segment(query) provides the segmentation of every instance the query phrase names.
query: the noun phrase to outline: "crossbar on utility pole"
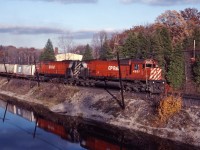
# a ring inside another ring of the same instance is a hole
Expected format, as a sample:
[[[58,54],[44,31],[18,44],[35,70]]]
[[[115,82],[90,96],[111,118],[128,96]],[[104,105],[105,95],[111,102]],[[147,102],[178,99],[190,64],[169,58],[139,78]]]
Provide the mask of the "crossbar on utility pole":
[[[122,79],[121,70],[119,57],[119,53],[117,51],[117,58],[119,70],[119,75],[120,87],[121,91],[122,105],[122,109],[125,109],[124,99],[123,88]]]

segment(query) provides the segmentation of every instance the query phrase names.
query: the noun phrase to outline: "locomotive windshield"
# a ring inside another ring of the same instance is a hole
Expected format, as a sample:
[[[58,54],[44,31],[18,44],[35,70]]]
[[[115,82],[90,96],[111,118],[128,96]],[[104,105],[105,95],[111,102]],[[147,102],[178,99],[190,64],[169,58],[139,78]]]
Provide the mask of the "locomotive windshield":
[[[156,68],[156,65],[154,64],[143,64],[143,68]]]
[[[146,68],[152,68],[152,64],[146,64]]]

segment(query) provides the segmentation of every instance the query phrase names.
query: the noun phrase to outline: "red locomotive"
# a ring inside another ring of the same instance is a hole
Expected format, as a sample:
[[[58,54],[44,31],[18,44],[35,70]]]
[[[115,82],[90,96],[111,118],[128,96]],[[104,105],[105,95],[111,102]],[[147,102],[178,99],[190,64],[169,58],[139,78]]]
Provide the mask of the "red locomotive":
[[[39,75],[48,78],[55,77],[64,78],[67,83],[75,84],[90,85],[94,85],[99,82],[105,83],[105,85],[108,83],[119,83],[119,68],[117,60],[91,60],[89,61],[71,61],[51,62],[41,63],[37,65]],[[158,63],[152,59],[135,60],[129,59],[125,60],[120,60],[120,65],[121,75],[123,83],[123,87],[125,90],[134,91],[141,92],[139,91],[154,93],[164,93],[165,82],[162,78],[162,69],[158,67]]]
[[[65,77],[66,73],[66,69],[69,68],[69,65],[71,61],[55,61],[51,62],[39,62],[41,63],[37,64],[37,68],[40,75],[42,76],[57,77]]]

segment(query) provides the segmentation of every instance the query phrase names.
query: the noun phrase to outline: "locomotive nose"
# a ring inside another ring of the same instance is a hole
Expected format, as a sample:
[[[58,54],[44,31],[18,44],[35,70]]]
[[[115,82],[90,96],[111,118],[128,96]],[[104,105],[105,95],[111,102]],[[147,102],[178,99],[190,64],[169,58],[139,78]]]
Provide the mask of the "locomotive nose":
[[[162,78],[162,69],[158,68],[151,68],[149,80],[161,80]]]

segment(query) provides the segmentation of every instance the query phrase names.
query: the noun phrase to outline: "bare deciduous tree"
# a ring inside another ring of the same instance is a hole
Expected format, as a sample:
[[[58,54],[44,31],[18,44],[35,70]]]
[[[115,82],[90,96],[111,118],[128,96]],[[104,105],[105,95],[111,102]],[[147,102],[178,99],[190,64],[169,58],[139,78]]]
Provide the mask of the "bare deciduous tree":
[[[68,32],[67,34],[66,32],[66,34],[59,37],[59,42],[58,43],[59,49],[60,47],[62,51],[65,55],[65,61],[67,57],[67,53],[72,52],[73,48],[74,48],[74,44],[72,35]]]
[[[35,48],[17,48],[13,46],[0,46],[0,56],[1,56],[0,60],[1,64],[4,60],[6,62],[4,63],[15,64],[33,64],[34,62],[34,56],[35,58],[38,63],[39,57],[39,56],[41,52],[40,50],[36,50]]]
[[[99,58],[99,55],[100,51],[103,47],[103,45],[107,39],[107,33],[105,31],[101,31],[93,35],[92,44],[92,45],[94,52],[94,58],[97,58],[95,59]]]

